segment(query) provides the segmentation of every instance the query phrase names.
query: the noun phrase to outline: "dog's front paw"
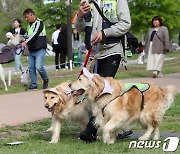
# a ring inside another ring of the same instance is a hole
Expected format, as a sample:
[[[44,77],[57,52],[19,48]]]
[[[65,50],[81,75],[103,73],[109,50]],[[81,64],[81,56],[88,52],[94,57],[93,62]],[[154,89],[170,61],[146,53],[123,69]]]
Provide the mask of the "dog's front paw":
[[[104,135],[103,135],[103,142],[109,144],[110,140],[110,138],[107,134],[106,136]]]
[[[109,145],[114,144],[115,141],[113,140],[111,140],[106,143]]]
[[[101,140],[102,138],[102,136],[98,135],[96,138],[97,140]]]
[[[154,140],[159,140],[160,137],[158,136],[154,136]]]

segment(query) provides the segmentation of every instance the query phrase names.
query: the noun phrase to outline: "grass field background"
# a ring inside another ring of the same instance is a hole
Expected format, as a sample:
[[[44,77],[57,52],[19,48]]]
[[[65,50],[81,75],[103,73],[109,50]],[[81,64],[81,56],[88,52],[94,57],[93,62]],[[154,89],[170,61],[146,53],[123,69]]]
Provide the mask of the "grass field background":
[[[61,70],[57,72],[55,70],[48,70],[48,75],[50,79],[50,81],[49,86],[52,87],[62,82],[69,80],[71,81],[77,79],[78,76],[80,71],[81,71],[81,68],[76,67],[72,70],[74,71],[66,70]],[[128,66],[128,70],[125,70],[123,66],[119,67],[118,71],[115,77],[117,79],[135,78],[140,77],[145,77],[149,76],[150,77],[152,76],[152,72],[150,71],[146,71],[146,64],[142,65],[132,65]],[[176,73],[180,73],[180,52],[171,52],[166,54],[166,57],[170,57],[174,58],[174,59],[167,61],[164,62],[164,66],[162,72],[165,74]],[[0,94],[24,92],[25,87],[23,86],[25,85],[20,82],[20,75],[13,75],[12,78],[12,85],[13,86],[9,87],[9,91],[6,92],[5,93],[3,84],[0,84]],[[46,57],[45,64],[46,65],[54,65],[54,57]],[[23,66],[27,66],[27,57],[23,56],[21,61],[22,61]],[[42,89],[42,81],[38,73],[38,81],[39,89]],[[14,67],[14,62],[11,63],[5,64],[3,64],[4,69],[6,67]],[[130,58],[127,60],[132,60],[137,59],[138,55],[139,54],[135,54]],[[85,59],[85,55],[83,55],[83,59]],[[1,83],[2,83],[1,79],[0,82]],[[7,80],[7,75],[6,78]]]
[[[29,123],[15,127],[8,126],[0,129],[0,154],[55,154],[59,153],[66,154],[116,154],[120,153],[139,154],[143,154],[147,153],[152,154],[159,154],[163,153],[162,146],[158,149],[129,149],[130,139],[117,140],[114,145],[110,145],[104,144],[101,140],[90,144],[87,144],[78,139],[80,128],[78,124],[73,122],[65,121],[63,123],[60,142],[56,144],[49,144],[51,137],[51,133],[44,133],[43,131],[47,129],[50,125],[50,119],[46,119],[30,123]],[[164,121],[161,126],[161,131],[175,132],[180,133],[180,93],[176,95],[175,103],[166,113],[164,117]],[[128,66],[128,70],[126,72],[123,67],[120,67],[116,76],[116,79],[120,79],[142,77],[151,76],[151,72],[145,70],[145,65],[131,65],[133,66]],[[50,87],[53,87],[58,84],[64,81],[76,79],[81,69],[76,67],[72,72],[68,70],[55,72],[56,71],[49,71],[48,74],[50,78]],[[180,52],[173,52],[165,55],[168,57],[172,57],[175,59],[165,62],[163,69],[163,74],[176,73],[180,73]],[[0,94],[13,93],[20,92],[24,92],[24,85],[20,83],[20,79],[18,75],[14,75],[12,79],[12,86],[10,87],[8,92],[4,92],[4,87],[0,84]],[[8,142],[20,141],[24,142],[24,144],[11,146],[7,145]],[[46,61],[46,65],[54,64],[54,57],[47,57]],[[42,83],[40,77],[38,81],[39,89],[41,89]],[[13,63],[2,66],[5,67],[13,67]],[[142,130],[138,125],[134,127],[134,130]],[[25,56],[23,60],[23,66],[27,61]],[[133,55],[132,59],[137,59],[138,55]],[[179,154],[180,152],[179,147],[175,153]]]

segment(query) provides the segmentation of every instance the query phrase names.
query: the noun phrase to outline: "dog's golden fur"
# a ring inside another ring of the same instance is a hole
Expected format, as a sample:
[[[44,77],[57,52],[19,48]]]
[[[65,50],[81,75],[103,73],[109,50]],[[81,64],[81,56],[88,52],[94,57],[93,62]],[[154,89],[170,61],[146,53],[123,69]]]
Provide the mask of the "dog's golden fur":
[[[146,133],[139,138],[141,140],[148,140],[152,132],[154,132],[154,139],[159,139],[160,135],[159,130],[159,126],[161,122],[166,110],[171,106],[174,101],[175,93],[176,95],[176,90],[175,86],[171,85],[164,88],[162,88],[152,83],[148,83],[151,87],[146,91],[144,93],[144,103],[143,108],[141,111],[142,100],[142,96],[141,92],[137,89],[133,88],[124,94],[125,95],[120,96],[113,100],[117,96],[119,95],[124,88],[124,84],[122,81],[114,80],[113,78],[103,78],[96,74],[95,74],[90,81],[85,75],[81,75],[79,79],[70,84],[73,90],[83,89],[85,90],[85,94],[88,100],[92,105],[92,109],[93,113],[96,118],[95,122],[98,127],[98,129],[102,130],[103,136],[103,140],[105,143],[112,144],[115,142],[117,134],[124,130],[128,130],[132,125],[138,122],[146,129]],[[105,79],[109,82],[113,90],[112,94],[101,94],[105,86],[104,81]]]
[[[77,96],[73,94],[66,94],[66,90],[68,91],[69,89],[68,84],[70,83],[62,83],[54,88],[53,88],[42,91],[44,92],[45,103],[45,107],[50,111],[48,112],[52,112],[52,122],[51,127],[46,131],[52,131],[52,138],[50,143],[57,143],[59,139],[61,128],[62,120],[70,120],[79,122],[81,126],[81,130],[84,130],[86,126],[89,121],[91,114],[91,108],[89,103],[85,100],[83,100],[83,103],[75,104],[77,100]]]

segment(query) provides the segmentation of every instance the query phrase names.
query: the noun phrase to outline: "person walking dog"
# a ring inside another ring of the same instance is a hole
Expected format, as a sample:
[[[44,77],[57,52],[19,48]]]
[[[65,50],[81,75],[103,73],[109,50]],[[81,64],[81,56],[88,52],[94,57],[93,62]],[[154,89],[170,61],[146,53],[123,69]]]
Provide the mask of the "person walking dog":
[[[115,77],[117,71],[122,57],[123,49],[122,42],[120,41],[120,37],[123,37],[125,33],[127,33],[131,26],[131,20],[127,0],[97,0],[91,1],[93,3],[89,4],[90,1],[83,0],[80,3],[78,13],[77,11],[77,16],[75,20],[75,27],[78,32],[85,31],[85,41],[87,49],[93,46],[91,57],[98,53],[96,64],[97,67],[94,68],[100,76],[105,77]],[[80,132],[80,139],[87,142],[91,142],[96,140],[96,136],[97,130],[94,125],[94,117],[92,117],[87,126],[85,131]],[[97,8],[99,8],[99,12]],[[100,16],[100,12],[102,13]]]

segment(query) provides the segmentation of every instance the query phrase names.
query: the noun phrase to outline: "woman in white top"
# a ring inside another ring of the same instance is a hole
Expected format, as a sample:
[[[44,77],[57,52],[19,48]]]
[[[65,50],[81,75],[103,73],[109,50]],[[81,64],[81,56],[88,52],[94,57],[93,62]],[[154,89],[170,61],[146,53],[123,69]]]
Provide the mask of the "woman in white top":
[[[21,20],[19,19],[15,19],[13,25],[13,29],[12,27],[11,32],[14,37],[14,39],[20,39],[16,41],[13,41],[18,43],[16,45],[20,43],[21,39],[20,41],[21,36],[23,36],[26,32],[21,26]],[[19,74],[18,73],[22,72],[23,69],[22,66],[20,59],[22,54],[21,52],[19,55],[15,54],[15,74]],[[20,35],[18,38],[17,35]]]

